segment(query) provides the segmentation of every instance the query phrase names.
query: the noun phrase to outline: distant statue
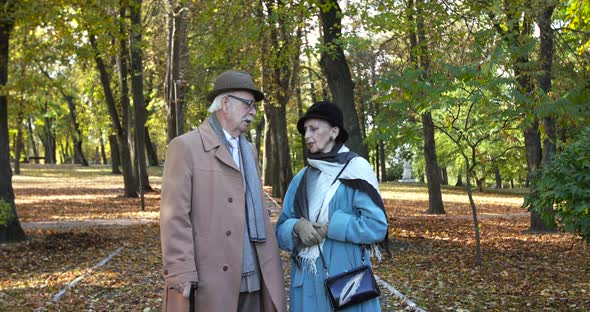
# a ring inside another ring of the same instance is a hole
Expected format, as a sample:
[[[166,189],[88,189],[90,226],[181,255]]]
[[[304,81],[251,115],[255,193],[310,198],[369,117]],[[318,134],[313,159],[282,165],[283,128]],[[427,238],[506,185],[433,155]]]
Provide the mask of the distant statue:
[[[410,161],[404,160],[403,165],[403,170],[402,179],[404,180],[408,180],[412,179],[412,176],[411,165]]]
[[[403,168],[402,179],[398,180],[398,182],[415,182],[417,181],[413,178],[412,177],[412,173],[411,162],[407,160],[404,160],[403,163]]]

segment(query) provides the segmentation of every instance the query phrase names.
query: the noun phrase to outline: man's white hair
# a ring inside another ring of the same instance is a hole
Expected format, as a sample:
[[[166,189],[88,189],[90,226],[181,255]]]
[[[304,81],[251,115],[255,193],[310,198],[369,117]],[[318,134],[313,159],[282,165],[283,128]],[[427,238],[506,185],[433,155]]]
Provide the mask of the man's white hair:
[[[225,92],[216,96],[212,102],[212,103],[208,109],[209,114],[210,113],[213,113],[221,109],[221,102],[223,98],[224,97],[230,94],[230,92]]]

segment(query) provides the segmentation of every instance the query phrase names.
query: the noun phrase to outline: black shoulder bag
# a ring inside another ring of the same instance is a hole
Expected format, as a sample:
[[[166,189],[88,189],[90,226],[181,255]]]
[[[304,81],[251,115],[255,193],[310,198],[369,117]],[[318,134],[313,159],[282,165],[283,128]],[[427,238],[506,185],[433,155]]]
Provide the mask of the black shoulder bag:
[[[373,273],[371,267],[365,264],[365,246],[362,247],[361,266],[357,267],[345,272],[330,277],[330,275],[319,244],[318,246],[320,255],[327,277],[325,281],[326,290],[332,306],[335,311],[343,309],[349,306],[355,305],[380,296],[380,292]],[[332,184],[334,184],[344,169],[348,165],[348,161],[334,180]]]
[[[337,311],[353,305],[359,304],[363,302],[380,296],[380,292],[373,273],[371,267],[365,264],[365,249],[363,246],[362,262],[361,266],[357,267],[345,272],[332,276],[330,276],[322,254],[320,249],[320,254],[327,276],[325,284],[329,299],[334,310]]]

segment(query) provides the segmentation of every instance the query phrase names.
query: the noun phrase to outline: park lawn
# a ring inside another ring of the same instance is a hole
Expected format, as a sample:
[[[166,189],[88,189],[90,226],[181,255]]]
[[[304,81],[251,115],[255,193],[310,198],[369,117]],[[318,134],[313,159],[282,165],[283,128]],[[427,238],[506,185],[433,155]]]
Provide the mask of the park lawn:
[[[376,274],[428,311],[543,311],[582,311],[590,309],[590,247],[568,234],[527,234],[529,215],[521,207],[522,195],[495,193],[475,193],[475,200],[479,210],[483,264],[476,267],[473,221],[466,193],[460,188],[443,188],[443,197],[447,214],[443,216],[424,215],[429,200],[425,186],[417,184],[384,183],[381,187],[390,222],[391,255],[380,262],[374,261]],[[122,177],[110,175],[110,167],[97,166],[93,167],[25,165],[20,176],[12,177],[20,222],[56,221],[73,221],[97,219],[140,219],[149,222],[143,225],[52,229],[26,229],[29,241],[0,245],[0,311],[81,311],[158,311],[161,304],[160,293],[162,285],[158,217],[161,168],[150,168],[150,182],[156,191],[145,194],[146,210],[140,212],[140,199],[122,198]],[[404,305],[384,291],[382,306],[385,311],[404,310]],[[51,303],[53,297],[66,285],[82,274],[88,275],[68,291],[56,303]],[[90,270],[97,263],[120,248],[124,248],[103,266]]]

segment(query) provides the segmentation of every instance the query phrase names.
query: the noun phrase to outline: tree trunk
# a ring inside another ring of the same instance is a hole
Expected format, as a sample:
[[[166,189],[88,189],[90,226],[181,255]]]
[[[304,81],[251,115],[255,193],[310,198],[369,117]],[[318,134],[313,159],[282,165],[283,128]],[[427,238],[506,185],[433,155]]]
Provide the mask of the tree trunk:
[[[263,168],[263,181],[265,186],[271,186],[272,184],[273,170],[272,166],[273,162],[273,156],[272,132],[272,128],[274,125],[271,109],[265,100],[264,111],[264,152],[262,168]]]
[[[20,107],[18,108],[17,119],[17,134],[16,138],[15,149],[14,174],[16,175],[20,175],[20,165],[21,153],[23,144],[22,139],[22,131],[23,115],[22,108]]]
[[[105,151],[104,140],[101,133],[100,139],[99,137],[100,147],[100,151],[102,159],[102,164],[105,165],[108,163]]]
[[[341,20],[342,12],[336,0],[319,0],[320,6],[319,12],[323,30],[323,41],[324,49],[322,49],[320,64],[323,72],[327,79],[334,103],[340,107],[344,116],[344,126],[350,136],[346,144],[351,150],[368,159],[368,152],[367,147],[363,145],[361,130],[359,123],[358,115],[355,106],[355,95],[354,84],[352,80],[350,70],[341,43],[340,44],[342,27]],[[321,8],[328,7],[327,11]]]
[[[437,214],[445,214],[440,185],[440,170],[437,163],[433,121],[429,110],[421,115],[423,131],[423,146],[425,162],[425,173],[427,178],[429,197],[429,207],[426,213]],[[421,68],[424,73],[421,79],[426,79],[429,74],[430,61],[428,54],[428,48],[423,21],[424,19],[422,8],[423,0],[417,0],[414,7],[413,1],[408,1],[408,19],[410,24],[414,24],[414,8],[416,21],[415,26],[411,27],[409,33],[410,45],[410,60],[414,66]]]
[[[175,137],[184,133],[184,118],[185,94],[188,90],[189,85],[186,78],[186,73],[188,70],[188,47],[187,22],[185,17],[187,13],[187,8],[177,5],[175,0],[169,0],[169,4],[171,9],[167,19],[168,30],[167,55],[167,62],[165,88],[166,96],[167,112],[168,142]]]
[[[281,170],[280,165],[280,155],[277,150],[278,146],[278,138],[276,129],[278,122],[278,111],[277,107],[271,106],[271,114],[272,124],[276,126],[271,131],[271,143],[273,147],[271,158],[271,167],[273,172],[271,176],[272,196],[275,197],[281,197],[280,174],[276,173]]]
[[[502,189],[502,178],[498,166],[495,166],[494,171],[495,177],[496,189]]]
[[[539,17],[538,23],[540,31],[540,55],[541,73],[539,77],[539,86],[548,96],[551,91],[552,85],[552,65],[554,52],[553,31],[551,27],[552,19],[552,15],[556,4],[553,3],[541,2],[542,8]],[[543,141],[542,156],[541,163],[543,167],[548,166],[551,162],[556,150],[556,135],[555,118],[552,114],[543,118],[542,122],[546,136]],[[531,231],[555,231],[557,227],[555,221],[547,224],[543,221],[537,213],[531,213]],[[552,213],[552,206],[544,207],[544,211],[548,213]]]
[[[386,158],[385,147],[385,142],[381,139],[379,139],[378,144],[378,149],[380,154],[380,158],[381,164],[380,163],[382,181],[387,181],[387,174],[386,161],[385,156]]]
[[[137,154],[137,166],[139,173],[139,184],[143,190],[152,190],[147,172],[145,149],[145,136],[146,130],[145,126],[147,114],[143,92],[143,68],[142,59],[143,55],[142,46],[142,35],[141,12],[142,0],[134,0],[130,2],[131,30],[130,42],[131,62],[131,70],[132,93],[134,105],[135,119],[135,140],[136,146],[135,150]]]
[[[455,186],[460,187],[462,187],[463,186],[462,177],[461,173],[459,172]]]
[[[277,143],[279,158],[279,166],[280,170],[279,177],[279,190],[278,197],[283,198],[287,191],[288,186],[293,177],[289,145],[287,130],[286,109],[286,102],[282,107],[277,108],[277,116],[278,126],[276,130]]]
[[[476,206],[473,197],[470,180],[471,180],[471,172],[472,168],[470,168],[469,163],[470,163],[467,157],[464,157],[465,162],[466,174],[466,186],[468,194],[470,205],[472,209],[472,214],[473,218],[475,235],[476,245],[476,265],[480,266],[482,263],[482,259],[479,228],[477,212]]]
[[[16,208],[14,202],[14,194],[12,186],[12,172],[10,164],[10,151],[8,125],[8,106],[6,94],[0,91],[0,209],[5,209],[10,210],[9,217],[5,224],[0,224],[0,242],[9,242],[18,241],[26,239],[25,233],[22,229],[16,212]],[[10,33],[14,25],[14,19],[3,16],[0,20],[0,89],[7,85],[8,78],[8,69]],[[12,12],[13,1],[0,0],[0,4],[4,11],[4,14]]]
[[[262,118],[257,124],[255,128],[256,137],[255,140],[254,144],[256,149],[260,168],[262,168],[262,163],[261,150],[264,134],[264,118]]]
[[[532,32],[532,22],[529,15],[517,6],[512,5],[516,3],[505,2],[506,24],[510,26],[505,30],[498,22],[494,26],[507,43],[508,45],[517,48],[513,51],[520,51],[514,55],[513,71],[519,86],[519,92],[525,96],[531,96],[534,90],[530,72],[530,63],[528,53],[521,52],[527,50],[526,46],[529,42]],[[532,123],[528,128],[524,129],[524,136],[527,160],[527,169],[526,186],[528,187],[529,181],[532,175],[539,169],[542,155],[539,131],[539,122],[536,116],[532,116]],[[534,231],[541,230],[545,227],[539,215],[531,211],[530,224],[529,230]],[[533,107],[525,107],[525,109],[533,111]]]
[[[109,141],[111,153],[112,174],[121,174],[121,172],[119,168],[120,166],[120,156],[119,158],[120,153],[117,141],[117,136],[115,135],[110,135],[109,137]]]
[[[28,130],[32,148],[35,164],[39,164],[39,156],[36,144],[34,138],[34,134],[32,126],[32,117],[28,117],[27,120],[27,128]]]
[[[158,159],[156,147],[152,142],[148,127],[146,125],[145,130],[145,137],[146,149],[148,160],[149,165],[152,166],[159,166],[159,161]]]
[[[115,133],[118,141],[116,145],[119,146],[121,166],[123,170],[124,185],[125,197],[137,197],[135,180],[134,179],[127,136],[127,130],[126,126],[129,107],[123,106],[123,112],[128,111],[122,115],[124,116],[123,125],[121,124],[117,111],[115,102],[111,88],[109,76],[103,61],[96,45],[96,40],[94,35],[90,35],[89,39],[95,51],[95,60],[100,76],[102,86],[105,93],[105,98]]]
[[[44,147],[45,153],[44,160],[45,164],[56,164],[56,142],[55,137],[53,133],[53,119],[46,115],[44,118],[44,138],[42,141]],[[47,103],[45,103],[44,108],[44,112],[48,112]]]
[[[442,167],[441,170],[442,179],[441,184],[444,185],[448,185],[448,172],[446,167]]]
[[[303,105],[301,89],[300,87],[297,87],[296,91],[297,99],[297,107],[298,119],[302,117],[304,113],[303,112]],[[307,154],[306,143],[304,134],[298,134],[300,135],[301,143],[302,155],[301,153],[303,160],[303,165],[306,166],[308,165],[307,158]]]
[[[424,143],[423,147],[426,166],[426,172],[429,197],[429,208],[426,213],[433,214],[444,214],[445,212],[442,197],[440,183],[440,175],[436,157],[436,151],[434,135],[434,126],[430,112],[422,114],[423,137]]]
[[[66,101],[68,105],[70,118],[74,129],[73,139],[74,139],[74,164],[80,164],[83,166],[89,166],[88,162],[83,152],[82,145],[83,144],[82,139],[83,136],[80,127],[79,123],[77,122],[76,109],[76,104],[73,96],[65,96]]]

